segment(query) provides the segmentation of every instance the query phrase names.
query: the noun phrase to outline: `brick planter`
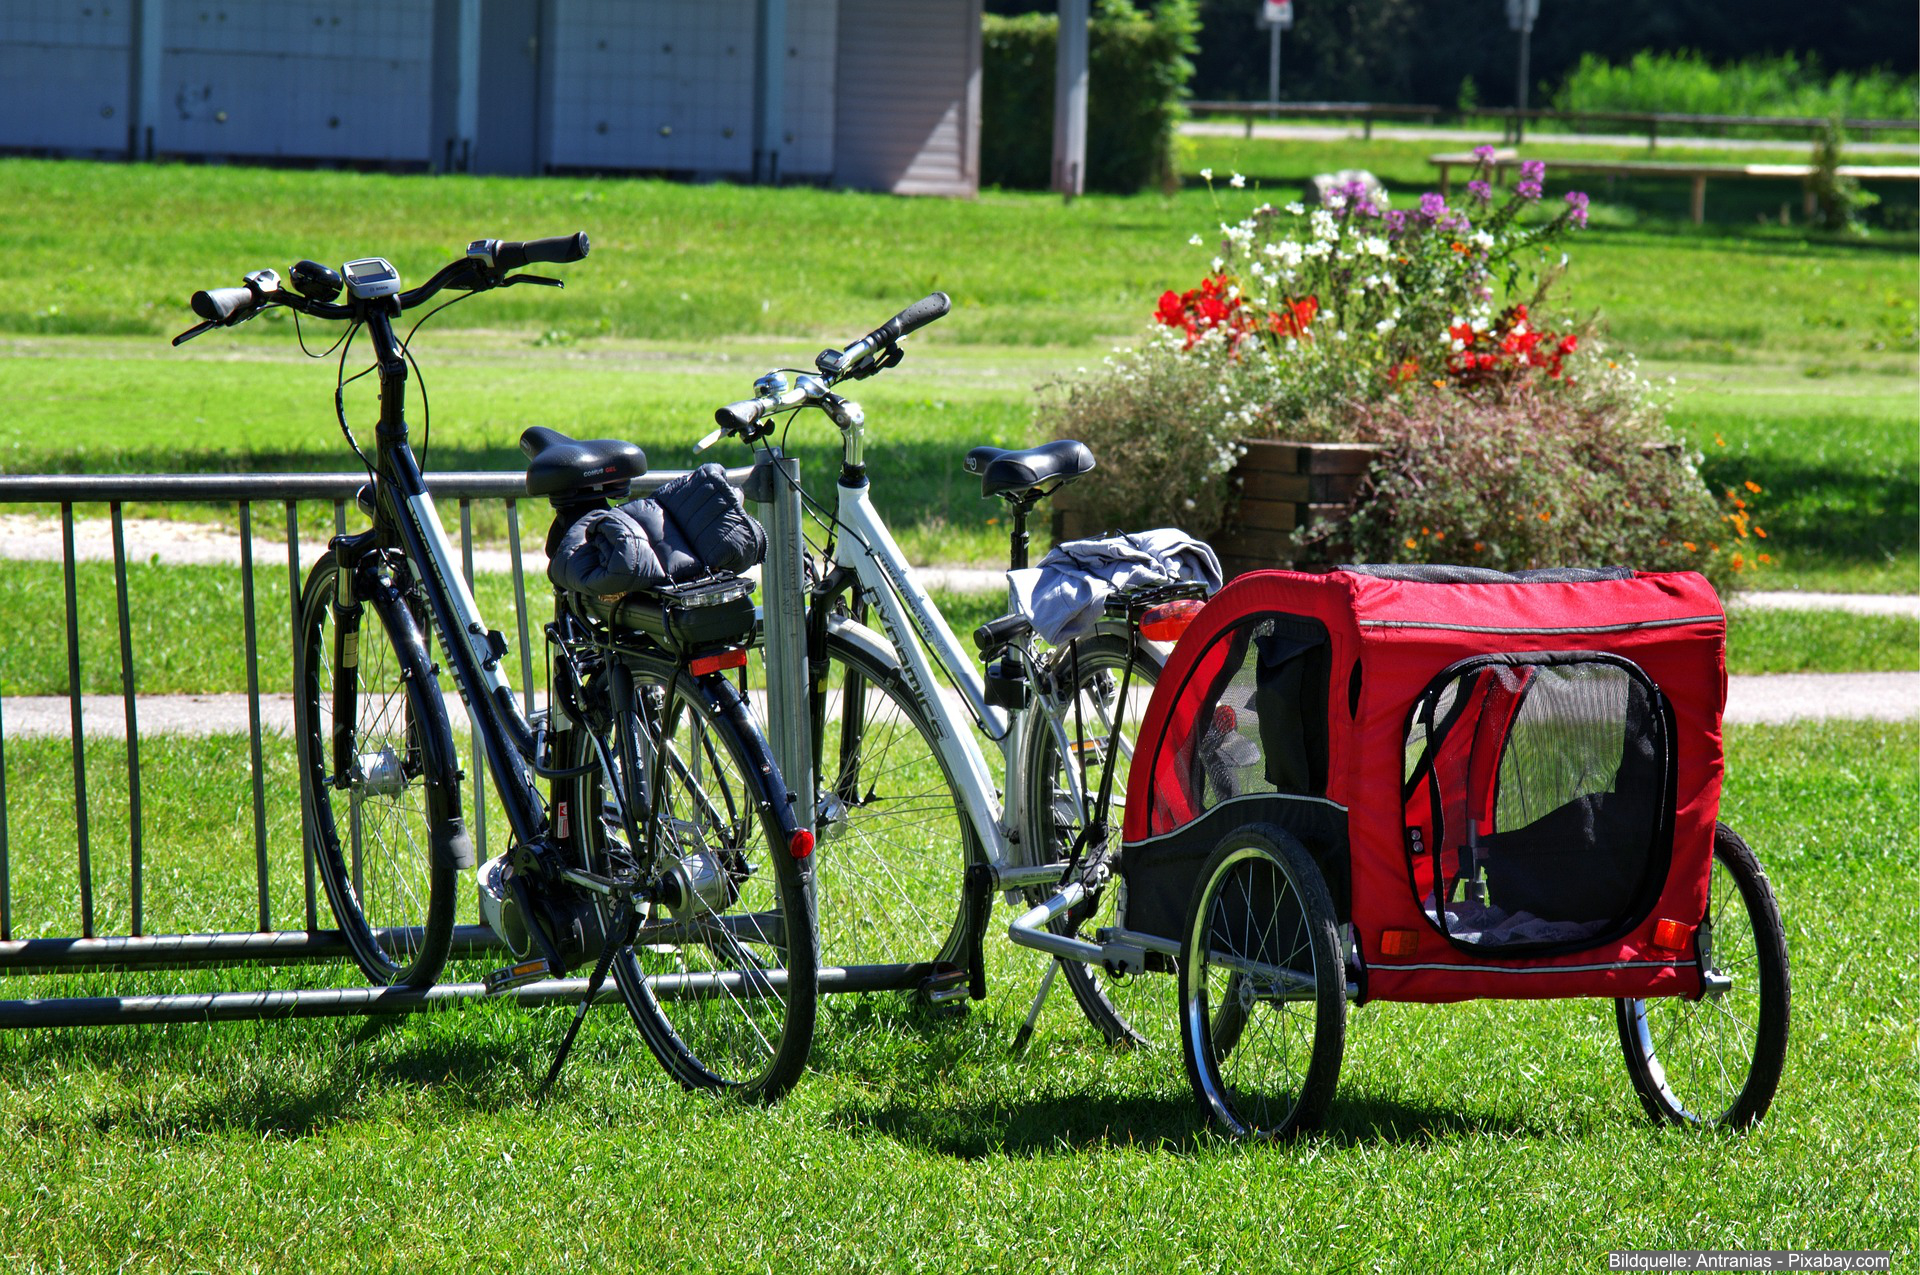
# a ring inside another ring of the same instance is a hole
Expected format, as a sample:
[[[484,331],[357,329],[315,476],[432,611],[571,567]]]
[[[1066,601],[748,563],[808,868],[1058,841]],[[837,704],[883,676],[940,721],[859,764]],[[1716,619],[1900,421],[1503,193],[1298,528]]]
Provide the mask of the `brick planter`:
[[[1213,542],[1228,578],[1250,570],[1290,566],[1307,569],[1332,565],[1328,562],[1295,558],[1294,530],[1343,516],[1357,486],[1380,449],[1367,444],[1248,441],[1246,452],[1231,475],[1240,485],[1239,504]]]
[[[1291,566],[1309,569],[1332,564],[1306,560],[1294,562],[1293,530],[1343,514],[1361,477],[1379,452],[1373,445],[1262,441],[1247,441],[1247,451],[1229,477],[1240,485],[1239,507],[1212,541],[1228,577],[1256,569]],[[1052,529],[1055,542],[1111,531],[1080,505],[1081,487],[1068,485],[1052,497]]]

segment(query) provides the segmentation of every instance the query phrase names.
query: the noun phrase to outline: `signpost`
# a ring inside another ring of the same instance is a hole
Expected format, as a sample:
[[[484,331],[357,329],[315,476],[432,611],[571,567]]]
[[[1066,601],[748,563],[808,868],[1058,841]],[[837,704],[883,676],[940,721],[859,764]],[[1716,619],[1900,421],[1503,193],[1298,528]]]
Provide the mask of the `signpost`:
[[[1506,0],[1506,10],[1510,29],[1518,33],[1520,37],[1516,105],[1519,112],[1524,113],[1528,107],[1528,93],[1530,49],[1530,37],[1539,14],[1539,0]],[[1514,139],[1516,144],[1524,139],[1524,114],[1518,114],[1514,120]]]
[[[1257,19],[1257,25],[1266,27],[1270,33],[1269,100],[1277,105],[1279,99],[1280,66],[1281,60],[1281,32],[1293,26],[1293,0],[1261,0],[1260,10]]]

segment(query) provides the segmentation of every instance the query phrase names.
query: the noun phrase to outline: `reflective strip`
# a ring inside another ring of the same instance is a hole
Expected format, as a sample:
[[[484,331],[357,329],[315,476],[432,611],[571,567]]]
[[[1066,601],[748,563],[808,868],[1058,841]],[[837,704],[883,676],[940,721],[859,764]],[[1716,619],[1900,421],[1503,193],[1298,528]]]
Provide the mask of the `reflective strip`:
[[[1667,962],[1655,961],[1637,961],[1583,965],[1540,966],[1520,968],[1508,966],[1493,966],[1429,963],[1405,965],[1375,963],[1366,967],[1372,971],[1442,971],[1508,974],[1544,974],[1617,970],[1648,968],[1656,969],[1665,968],[1680,969],[1697,967],[1697,960]]]
[[[1323,797],[1275,792],[1245,794],[1219,803],[1206,809],[1200,814],[1169,831],[1136,841],[1125,842],[1126,846],[1144,846],[1182,834],[1196,823],[1219,810],[1228,809],[1240,804],[1278,800],[1290,802],[1309,803],[1325,806],[1344,815],[1348,813],[1348,807]]]
[[[1441,622],[1390,620],[1360,620],[1356,622],[1362,627],[1429,629],[1481,633],[1531,635],[1572,635],[1592,633],[1614,633],[1679,626],[1712,621],[1724,621],[1724,615],[1703,615],[1673,619],[1607,625],[1545,628],[1528,628],[1472,625]]]

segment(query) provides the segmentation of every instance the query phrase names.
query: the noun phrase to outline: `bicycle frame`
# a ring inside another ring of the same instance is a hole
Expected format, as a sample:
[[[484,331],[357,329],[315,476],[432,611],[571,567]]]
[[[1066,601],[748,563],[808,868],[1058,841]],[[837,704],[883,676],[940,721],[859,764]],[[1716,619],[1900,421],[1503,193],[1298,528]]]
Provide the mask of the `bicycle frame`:
[[[486,627],[455,557],[410,444],[404,410],[407,368],[390,316],[377,311],[367,316],[366,329],[374,344],[380,387],[380,417],[376,432],[372,535],[340,538],[334,545],[355,571],[368,555],[398,548],[423,586],[429,615],[458,692],[474,722],[474,737],[517,843],[524,844],[545,835],[547,814],[526,759],[531,750],[531,728],[519,709],[502,669],[506,652],[504,637]]]
[[[829,622],[841,633],[864,635],[866,644],[895,659],[914,701],[937,733],[936,745],[963,798],[965,814],[979,840],[993,884],[1013,904],[1021,888],[1058,882],[1061,864],[1017,864],[1010,832],[1022,820],[1022,785],[1014,781],[1025,714],[1045,711],[1037,700],[1027,708],[1010,713],[987,703],[984,679],[921,583],[872,503],[863,467],[849,462],[838,479],[833,556],[839,579],[854,582],[877,609],[881,632],[838,617]],[[1009,778],[1005,805],[1000,801],[975,729],[1000,745]],[[824,607],[840,590],[840,581],[830,579],[811,604]],[[936,660],[951,678],[959,701],[941,692]],[[858,425],[846,434],[849,457],[859,453]],[[769,562],[790,546],[769,545]],[[1062,733],[1059,743],[1064,756],[1069,745]],[[1050,723],[1058,735],[1062,724]]]

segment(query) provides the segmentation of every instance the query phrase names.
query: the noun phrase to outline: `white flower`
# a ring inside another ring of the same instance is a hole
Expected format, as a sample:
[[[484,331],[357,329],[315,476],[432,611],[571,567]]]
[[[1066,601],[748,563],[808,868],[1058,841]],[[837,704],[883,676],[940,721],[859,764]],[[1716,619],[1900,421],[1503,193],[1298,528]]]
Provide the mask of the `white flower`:
[[[1231,175],[1229,184],[1234,188],[1243,188],[1246,183],[1246,178],[1241,174],[1236,172]]]
[[[1377,322],[1375,326],[1376,332],[1382,336],[1392,331],[1396,327],[1396,322],[1394,318],[1390,317]]]
[[[1200,175],[1205,182],[1211,183],[1213,175],[1211,167],[1200,170]]]
[[[1212,268],[1212,273],[1218,274],[1222,271],[1224,264],[1224,259],[1219,256],[1215,256],[1212,260],[1211,264]]]
[[[1368,237],[1363,244],[1363,250],[1370,255],[1380,258],[1388,257],[1390,249],[1387,242],[1383,237]]]
[[[1347,332],[1343,329],[1337,329],[1334,334],[1334,339],[1339,342],[1343,342],[1347,340]]]
[[[1201,246],[1203,242],[1202,237],[1196,233],[1188,241],[1190,246]]]
[[[1491,250],[1494,244],[1494,237],[1485,230],[1475,231],[1471,241],[1482,250]]]
[[[1297,201],[1285,205],[1284,210],[1291,215],[1298,216],[1303,215],[1306,211],[1304,205]]]

